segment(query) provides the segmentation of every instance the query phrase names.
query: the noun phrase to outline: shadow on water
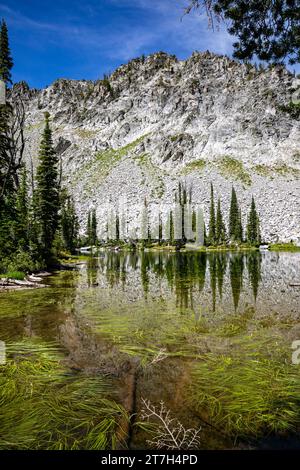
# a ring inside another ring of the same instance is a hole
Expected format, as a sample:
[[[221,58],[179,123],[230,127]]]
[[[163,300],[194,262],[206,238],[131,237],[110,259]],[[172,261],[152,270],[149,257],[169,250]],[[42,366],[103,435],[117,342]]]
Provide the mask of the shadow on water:
[[[154,279],[167,281],[167,285],[176,300],[176,306],[183,311],[189,308],[193,310],[193,300],[204,290],[211,293],[211,310],[215,313],[217,300],[222,301],[224,281],[226,278],[230,280],[232,300],[235,311],[237,310],[245,276],[245,266],[247,266],[248,274],[247,282],[252,289],[254,299],[256,300],[261,279],[261,254],[257,252],[228,254],[222,253],[164,253],[143,252],[139,254],[130,252],[126,253],[106,252],[98,259],[93,257],[88,261],[87,278],[87,283],[89,287],[97,285],[98,270],[105,273],[107,283],[110,288],[117,286],[123,288],[131,287],[130,272],[136,272],[140,277],[140,284],[143,290],[144,298],[147,299],[151,283]]]

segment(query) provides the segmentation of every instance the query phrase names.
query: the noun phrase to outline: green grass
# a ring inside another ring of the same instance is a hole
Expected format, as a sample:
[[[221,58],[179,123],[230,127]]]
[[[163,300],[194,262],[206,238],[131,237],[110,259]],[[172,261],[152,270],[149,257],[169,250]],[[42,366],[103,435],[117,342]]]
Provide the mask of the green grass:
[[[9,272],[2,274],[0,274],[0,278],[8,278],[18,280],[24,280],[24,279],[26,275],[24,272],[18,271],[9,271]]]
[[[224,156],[218,163],[218,168],[221,174],[225,177],[229,177],[240,181],[247,186],[251,185],[252,182],[251,177],[244,167],[242,162],[232,157],[228,156]]]
[[[299,177],[300,172],[299,170],[293,167],[291,167],[284,163],[280,164],[279,163],[272,167],[272,168],[278,175],[285,176],[289,176],[289,175],[297,177],[298,175]]]
[[[266,165],[262,164],[258,164],[253,167],[254,171],[261,176],[266,177],[270,177],[272,176],[272,172],[270,167]]]
[[[139,143],[143,141],[147,134],[146,134],[132,142],[123,147],[116,149],[110,148],[104,151],[95,153],[94,157],[81,170],[77,172],[75,179],[75,183],[84,177],[85,182],[85,192],[90,193],[95,187],[95,185],[99,184],[109,175],[113,168],[117,166],[124,156],[131,152]]]
[[[290,358],[270,358],[267,351],[257,351],[254,344],[252,351],[244,349],[225,354],[210,353],[202,357],[203,360],[198,362],[194,365],[192,374],[193,382],[190,392],[189,398],[196,411],[201,415],[205,415],[212,424],[231,436],[248,437],[258,437],[271,432],[290,432],[298,429],[300,422],[300,378],[298,368],[290,364]],[[278,349],[278,344],[274,342],[273,347]]]
[[[53,344],[46,344],[35,339],[34,341],[27,341],[8,345],[7,351],[9,358],[5,365],[0,366],[0,418],[1,426],[0,449],[45,449],[49,450],[90,449],[115,449],[121,420],[128,420],[125,410],[113,400],[106,397],[111,393],[111,386],[108,379],[100,375],[89,377],[82,374],[72,374],[69,370],[62,366],[60,361],[62,357]]]
[[[141,302],[137,302],[130,304],[124,304],[121,312],[118,302],[113,302],[105,308],[99,309],[100,300],[92,289],[86,289],[81,296],[79,316],[84,322],[88,322],[93,333],[100,333],[102,337],[106,338],[114,343],[120,352],[133,355],[141,359],[142,364],[146,364],[154,358],[159,352],[163,348],[167,356],[189,356],[193,357],[195,354],[194,345],[187,343],[187,336],[196,328],[197,323],[193,316],[184,316],[177,310],[173,306],[169,307],[163,302],[158,301],[148,306]]]
[[[276,174],[282,176],[291,176],[298,177],[300,173],[300,171],[299,170],[284,163],[277,163],[276,165],[270,166],[263,164],[255,165],[253,168],[254,171],[261,176],[266,177],[273,179]]]
[[[189,163],[182,169],[181,173],[185,175],[190,173],[194,171],[199,171],[199,172],[203,171],[206,165],[206,163],[204,159],[198,159],[194,161]]]
[[[300,251],[300,246],[296,246],[295,244],[290,242],[291,243],[281,243],[271,244],[269,248],[269,250],[274,251],[283,251],[292,252],[296,252]]]

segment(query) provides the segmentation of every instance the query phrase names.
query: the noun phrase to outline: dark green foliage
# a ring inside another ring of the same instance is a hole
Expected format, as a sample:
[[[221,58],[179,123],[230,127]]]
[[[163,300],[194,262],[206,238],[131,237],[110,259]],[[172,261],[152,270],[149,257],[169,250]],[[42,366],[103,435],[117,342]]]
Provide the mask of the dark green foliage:
[[[112,98],[114,97],[114,91],[110,83],[109,78],[105,73],[102,80],[103,87],[104,86]]]
[[[24,146],[24,131],[25,113],[24,106],[21,99],[14,101],[13,107],[9,104],[0,106],[0,248],[1,270],[6,271],[31,271],[49,266],[53,260],[54,246],[60,246],[62,238],[57,230],[59,225],[59,215],[60,205],[58,175],[58,160],[53,149],[51,130],[49,124],[49,113],[45,114],[46,121],[40,147],[35,189],[32,200],[29,199],[26,169],[22,161]],[[4,80],[6,84],[11,83],[11,76],[10,71],[13,65],[10,55],[6,25],[2,20],[0,35],[0,79]],[[70,247],[71,242],[70,237],[67,233],[67,226],[72,218],[74,223],[73,230],[76,224],[74,220],[75,214],[70,201],[63,209],[63,233],[66,244]]]
[[[284,112],[288,113],[292,118],[299,120],[300,118],[300,103],[295,103],[292,101],[291,101],[287,104],[289,105],[283,105],[279,106],[279,109]]]
[[[300,45],[299,41],[300,33],[300,15],[299,0],[247,0],[190,0],[190,3],[186,10],[188,12],[193,8],[199,8],[204,7],[208,13],[211,23],[216,17],[217,21],[224,20],[226,24],[229,33],[235,37],[237,41],[233,43],[234,49],[234,57],[241,60],[250,60],[256,56],[259,60],[277,63],[281,63],[288,58],[291,64],[297,63],[300,59]]]
[[[119,216],[117,213],[116,220],[116,240],[119,240],[120,238],[120,221]]]
[[[159,244],[161,243],[163,236],[162,221],[161,215],[159,212],[159,219],[158,234]]]
[[[252,287],[253,293],[253,294],[256,301],[258,290],[259,284],[261,280],[261,254],[259,253],[250,253],[248,256],[247,260],[247,264],[250,282]]]
[[[195,210],[193,210],[192,215],[192,231],[195,232],[196,230],[196,214]]]
[[[209,232],[208,239],[210,244],[213,245],[216,243],[216,221],[215,214],[214,195],[213,185],[211,182],[211,192],[210,211],[209,228]]]
[[[65,249],[73,254],[77,245],[78,237],[78,233],[79,227],[78,218],[76,214],[74,202],[72,197],[68,195],[66,191],[63,191],[61,197],[61,227],[62,237]]]
[[[15,233],[19,247],[24,250],[28,249],[29,243],[29,200],[28,196],[27,173],[25,166],[21,175],[20,181],[20,185],[17,192],[16,199],[16,210]]]
[[[217,273],[217,267],[216,258],[213,254],[209,254],[208,256],[209,264],[210,282],[210,286],[212,294],[212,311],[215,312],[216,306],[216,301]]]
[[[86,234],[88,246],[90,244],[91,240],[91,213],[89,210],[88,214],[87,225],[87,229]],[[107,229],[108,231],[108,228]]]
[[[204,232],[204,246],[207,246],[209,243],[207,235],[206,225],[204,221],[203,220]]]
[[[13,66],[13,60],[11,56],[8,37],[8,33],[7,26],[3,19],[1,23],[0,34],[0,78],[7,84],[12,84],[11,75],[11,70]]]
[[[218,289],[220,298],[222,299],[223,287],[224,277],[226,272],[227,264],[227,256],[223,253],[218,253],[217,260],[217,267],[216,272],[217,270]]]
[[[243,231],[242,218],[241,209],[239,209],[239,213],[238,220],[236,236],[236,240],[242,242],[243,240]]]
[[[248,217],[247,232],[247,242],[251,244],[252,245],[259,245],[260,243],[260,235],[259,218],[257,213],[254,198],[252,195],[251,207],[250,212]]]
[[[96,216],[96,212],[95,208],[92,212],[91,219],[91,243],[92,245],[96,245],[97,243],[97,221]]]
[[[10,153],[12,145],[9,135],[9,123],[11,115],[11,107],[7,105],[0,105],[0,255],[4,258],[9,257],[12,252],[16,249],[15,224],[16,218],[16,191],[13,162]]]
[[[231,257],[229,266],[230,270],[230,277],[231,281],[232,293],[234,305],[235,310],[237,310],[239,302],[241,290],[242,290],[243,277],[244,263],[244,256],[239,254],[235,254],[235,255]]]
[[[11,165],[11,159],[9,153],[9,149],[11,145],[11,142],[8,136],[9,128],[9,122],[11,115],[11,110],[10,106],[6,105],[0,105],[0,197],[1,199],[12,193],[14,189],[14,183]]]
[[[217,208],[216,227],[216,240],[217,244],[220,244],[225,243],[226,239],[226,230],[221,209],[221,202],[219,197],[218,202]]]
[[[96,212],[94,208],[93,210],[92,210],[88,212],[87,231],[87,241],[88,245],[93,246],[97,245],[97,225]]]
[[[49,123],[49,114],[45,113],[45,128],[42,137],[39,154],[39,160],[36,178],[36,189],[34,195],[34,216],[37,232],[37,239],[41,253],[47,264],[50,260],[52,247],[59,221],[59,210],[60,206],[59,193],[58,170],[58,158],[53,148],[52,133]]]
[[[231,240],[241,242],[243,238],[243,233],[241,216],[241,212],[239,208],[236,193],[234,188],[232,186],[232,191],[230,208],[229,221],[229,235]]]
[[[174,212],[170,211],[170,241],[173,242],[174,240],[174,228],[173,213]]]
[[[185,234],[185,210],[188,199],[188,192],[186,186],[179,182],[178,187],[178,192],[175,193],[175,202],[179,204],[181,207],[181,216],[182,232],[182,236],[181,240],[177,240],[176,242],[176,246],[180,246],[187,241]],[[191,197],[191,192],[189,194]],[[173,218],[172,221],[174,223]]]

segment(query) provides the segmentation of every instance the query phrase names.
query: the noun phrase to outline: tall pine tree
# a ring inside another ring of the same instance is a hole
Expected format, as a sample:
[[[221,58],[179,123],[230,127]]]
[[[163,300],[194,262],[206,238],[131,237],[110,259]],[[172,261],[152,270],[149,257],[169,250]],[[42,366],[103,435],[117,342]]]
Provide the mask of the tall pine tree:
[[[12,84],[11,74],[11,70],[13,66],[13,60],[11,56],[9,44],[8,33],[7,26],[3,18],[1,23],[0,32],[0,78],[4,81],[6,85],[8,84]]]
[[[91,215],[91,223],[90,227],[91,233],[91,245],[97,245],[97,224],[96,211],[97,210],[93,209]]]
[[[225,242],[226,238],[226,230],[221,209],[221,202],[219,197],[218,199],[217,209],[216,224],[216,242],[219,244],[221,244]]]
[[[238,242],[242,242],[243,240],[243,233],[242,216],[241,209],[239,209],[238,222],[237,221],[236,234],[235,238]]]
[[[52,133],[49,122],[49,113],[45,113],[45,125],[40,146],[36,179],[36,187],[34,197],[34,215],[38,233],[38,242],[40,246],[41,254],[47,265],[51,260],[51,251],[56,231],[58,227],[60,202],[59,193],[58,160],[57,156],[53,148]]]
[[[19,247],[25,250],[28,248],[29,240],[29,202],[28,195],[27,174],[26,167],[24,167],[21,176],[20,181],[20,185],[17,192],[16,199],[16,214],[15,231],[18,242]]]
[[[15,232],[16,210],[15,204],[16,202],[16,187],[15,189],[12,169],[12,164],[10,152],[12,148],[12,143],[9,137],[8,138],[11,114],[11,107],[6,104],[0,104],[0,259],[9,256],[16,249],[17,241]],[[11,83],[11,76],[10,72],[13,66],[13,62],[10,53],[7,27],[3,19],[0,28],[0,80],[4,81],[6,88],[8,83]]]
[[[250,212],[248,217],[247,230],[247,241],[252,245],[258,245],[260,242],[260,237],[259,218],[256,209],[255,201],[253,195],[252,198]]]
[[[231,240],[236,241],[241,241],[242,237],[241,215],[240,212],[237,199],[236,193],[234,187],[232,187],[231,202],[230,206],[229,223],[229,236]]]
[[[212,245],[216,243],[216,224],[215,211],[214,196],[214,192],[213,185],[211,182],[211,193],[210,210],[209,229],[209,233],[208,237],[209,239],[209,243]]]

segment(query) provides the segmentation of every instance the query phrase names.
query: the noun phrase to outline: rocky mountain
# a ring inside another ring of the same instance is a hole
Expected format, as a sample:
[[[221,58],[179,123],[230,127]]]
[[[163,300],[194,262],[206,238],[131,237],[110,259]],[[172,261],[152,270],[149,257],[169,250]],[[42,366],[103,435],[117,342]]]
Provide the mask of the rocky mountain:
[[[164,223],[180,179],[192,188],[194,203],[202,204],[208,220],[210,189],[210,182],[214,183],[216,197],[221,196],[223,211],[227,218],[232,184],[236,189],[245,221],[253,193],[260,214],[263,240],[300,241],[300,122],[289,110],[289,103],[299,87],[299,81],[281,65],[264,70],[207,52],[201,53],[196,52],[188,60],[182,61],[163,52],[136,59],[120,67],[107,78],[93,82],[59,79],[43,90],[29,89],[25,83],[14,85],[13,94],[21,93],[26,103],[26,158],[29,166],[35,166],[40,138],[44,123],[44,114],[47,110],[51,115],[55,146],[61,159],[63,180],[74,196],[83,230],[85,225],[87,211],[96,207],[99,226],[99,235],[103,237],[113,206],[117,210],[121,200],[126,201],[127,228],[131,234],[140,228],[143,204],[146,199],[151,224],[155,226],[160,211]]]

